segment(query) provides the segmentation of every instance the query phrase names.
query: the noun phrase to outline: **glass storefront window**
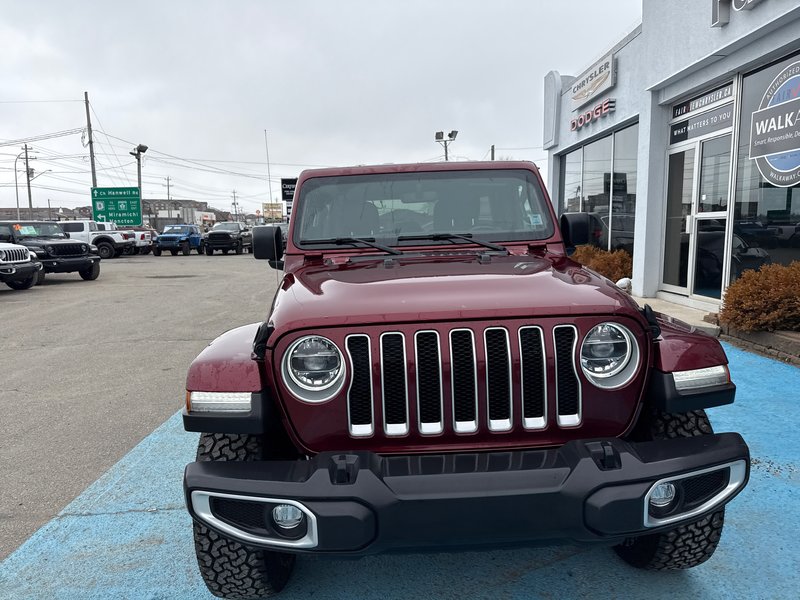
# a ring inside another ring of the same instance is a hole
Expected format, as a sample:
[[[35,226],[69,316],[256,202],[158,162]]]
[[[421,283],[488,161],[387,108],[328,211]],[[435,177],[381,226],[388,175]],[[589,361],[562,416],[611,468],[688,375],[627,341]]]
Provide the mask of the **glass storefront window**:
[[[638,136],[638,123],[614,134],[614,154],[612,195],[611,240],[610,249],[623,249],[633,255],[637,176]]]
[[[561,212],[579,212],[581,203],[581,183],[582,171],[583,149],[580,148],[562,157],[560,178],[561,186],[560,190],[561,208]]]
[[[765,264],[778,263],[786,265],[795,260],[800,260],[800,127],[781,118],[786,113],[800,109],[800,55],[795,55],[744,77],[742,86],[737,165],[733,229],[734,239],[731,257],[730,281],[736,280],[745,269],[757,269]]]
[[[731,135],[719,136],[703,143],[703,151],[701,157],[700,185],[698,205],[698,212],[717,212],[727,210],[731,156]]]
[[[593,243],[606,250],[623,249],[633,255],[637,174],[638,138],[638,124],[634,124],[562,156],[560,163],[560,186],[561,212],[588,212],[594,217]]]
[[[596,236],[595,243],[603,249],[608,249],[608,226],[609,222],[611,158],[612,150],[612,137],[608,136],[584,146],[582,193],[584,199],[582,211],[593,214],[596,222],[601,225],[592,233]]]

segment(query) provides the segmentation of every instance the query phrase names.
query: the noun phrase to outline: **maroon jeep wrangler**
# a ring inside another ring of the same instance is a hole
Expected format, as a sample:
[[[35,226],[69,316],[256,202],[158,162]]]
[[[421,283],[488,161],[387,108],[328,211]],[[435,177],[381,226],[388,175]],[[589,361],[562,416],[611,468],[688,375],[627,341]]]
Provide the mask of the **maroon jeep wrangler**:
[[[251,599],[279,592],[289,579],[297,554],[360,555],[397,550],[451,549],[516,544],[599,543],[611,545],[628,564],[649,569],[685,569],[709,559],[720,540],[725,505],[743,489],[749,476],[749,450],[739,433],[714,434],[703,409],[730,403],[735,399],[725,354],[717,340],[638,304],[610,281],[568,259],[567,248],[588,241],[591,225],[584,215],[563,215],[559,226],[537,168],[527,161],[369,166],[305,171],[299,178],[285,250],[280,227],[256,227],[253,232],[254,254],[285,274],[263,323],[234,328],[211,343],[189,367],[184,425],[187,430],[201,433],[196,462],[187,465],[184,484],[201,573],[214,595]]]

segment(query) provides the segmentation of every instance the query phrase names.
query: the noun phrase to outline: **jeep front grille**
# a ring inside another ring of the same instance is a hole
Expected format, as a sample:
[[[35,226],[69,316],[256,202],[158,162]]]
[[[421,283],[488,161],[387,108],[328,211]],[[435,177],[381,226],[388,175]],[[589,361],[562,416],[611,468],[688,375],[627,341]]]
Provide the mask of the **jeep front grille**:
[[[70,244],[54,244],[50,247],[52,248],[51,255],[54,256],[64,257],[69,256],[81,256],[85,254],[82,244],[76,243]]]
[[[547,407],[548,370],[544,329],[536,325],[525,325],[518,328],[492,326],[484,329],[420,330],[411,335],[400,332],[382,332],[377,341],[377,361],[373,365],[372,348],[376,340],[366,334],[348,335],[345,341],[352,375],[347,395],[349,430],[351,437],[372,436],[377,428],[387,437],[398,437],[413,433],[433,435],[448,431],[460,434],[476,433],[480,430],[496,433],[507,432],[519,425],[526,430],[542,430],[553,424],[564,429],[581,425],[581,384],[574,359],[579,332],[573,325],[558,325],[552,328],[554,354],[552,363],[554,371],[556,416],[549,419]],[[521,414],[515,414],[514,395],[520,395]],[[481,350],[475,341],[478,335],[482,341]],[[413,412],[408,409],[410,401],[415,404]],[[379,423],[375,423],[375,414],[380,414]]]
[[[12,263],[26,262],[29,261],[29,250],[26,248],[11,248],[3,251],[5,255],[5,262]]]

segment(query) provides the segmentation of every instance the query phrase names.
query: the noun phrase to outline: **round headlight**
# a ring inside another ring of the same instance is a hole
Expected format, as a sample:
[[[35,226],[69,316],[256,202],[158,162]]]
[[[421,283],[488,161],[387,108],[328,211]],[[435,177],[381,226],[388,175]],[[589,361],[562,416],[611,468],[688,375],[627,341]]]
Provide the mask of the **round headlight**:
[[[292,383],[301,389],[313,392],[318,392],[329,389],[342,379],[344,372],[344,367],[341,353],[336,345],[328,339],[320,336],[306,336],[293,343],[288,350],[284,358],[284,369]],[[300,395],[305,399],[321,401],[321,398],[309,397],[301,392]]]
[[[599,387],[608,388],[620,387],[629,381],[635,373],[638,366],[639,353],[637,344],[629,330],[620,324],[606,322],[595,326],[585,337],[581,347],[580,360],[582,370],[589,380]]]
[[[82,245],[81,247],[81,251],[85,253],[88,249],[86,245]]]
[[[1,250],[0,251],[0,261],[5,261],[6,257],[5,251]]]

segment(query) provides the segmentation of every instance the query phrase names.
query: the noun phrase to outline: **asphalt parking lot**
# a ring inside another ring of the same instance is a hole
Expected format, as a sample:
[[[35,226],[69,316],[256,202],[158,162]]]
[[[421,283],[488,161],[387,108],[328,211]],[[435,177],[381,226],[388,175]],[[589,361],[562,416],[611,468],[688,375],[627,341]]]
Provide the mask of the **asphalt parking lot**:
[[[18,292],[0,284],[0,311],[3,327],[2,361],[0,365],[0,482],[0,560],[8,554],[184,404],[184,379],[188,364],[210,340],[229,328],[264,319],[275,288],[275,271],[249,255],[134,256],[102,261],[100,278],[88,283],[75,274],[49,274],[44,285]]]
[[[0,598],[210,598],[196,570],[190,527],[181,492],[182,467],[193,458],[198,435],[183,432],[179,416],[185,367],[206,342],[225,329],[262,318],[271,298],[276,275],[265,265],[246,255],[219,257],[144,257],[108,262],[100,279],[90,285],[71,275],[58,276],[32,295],[0,293],[4,322],[13,329],[5,344],[2,404],[5,414],[0,426],[3,486],[0,490],[0,546],[7,557],[0,564]],[[356,561],[303,557],[281,598],[447,599],[600,598],[791,598],[800,590],[796,536],[800,528],[800,429],[795,406],[800,369],[726,346],[738,392],[736,404],[708,411],[717,431],[740,431],[749,442],[754,459],[750,485],[729,507],[721,545],[711,561],[682,573],[647,573],[628,568],[606,548],[560,547],[435,554],[379,556]],[[134,350],[123,359],[111,351],[119,342]]]

